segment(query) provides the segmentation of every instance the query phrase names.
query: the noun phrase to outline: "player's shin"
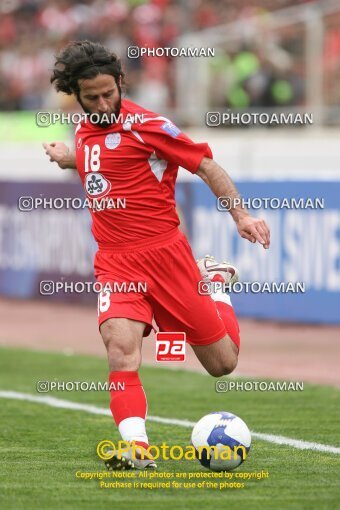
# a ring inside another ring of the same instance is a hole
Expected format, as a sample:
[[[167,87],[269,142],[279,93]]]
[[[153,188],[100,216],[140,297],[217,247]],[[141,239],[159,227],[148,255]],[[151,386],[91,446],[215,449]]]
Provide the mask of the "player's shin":
[[[122,452],[125,457],[133,462],[133,467],[140,469],[152,467],[156,467],[152,457],[144,453],[149,447],[145,424],[147,412],[147,401],[145,393],[137,371],[116,371],[110,373],[109,377],[111,401],[110,402],[110,408],[114,419],[123,440],[127,444],[131,444],[131,451]],[[108,462],[106,466],[116,469],[115,464],[118,458],[113,458],[113,460]]]
[[[238,349],[240,348],[240,333],[239,326],[236,315],[233,308],[230,297],[227,293],[220,290],[216,290],[218,291],[212,293],[211,297],[215,302],[218,312],[224,324],[228,334],[231,339]]]
[[[147,411],[147,403],[146,396],[137,371],[115,371],[110,373],[109,378],[111,400],[110,407],[115,422],[124,441],[139,441],[148,443],[148,439],[145,427],[145,422]]]
[[[210,280],[211,284],[211,298],[215,301],[218,313],[225,326],[227,332],[229,336],[239,350],[240,344],[240,335],[239,326],[228,292],[239,279],[239,274],[237,268],[226,261],[220,263],[216,261],[214,257],[210,255],[207,255],[203,258],[198,260],[197,264],[202,276],[205,281]]]

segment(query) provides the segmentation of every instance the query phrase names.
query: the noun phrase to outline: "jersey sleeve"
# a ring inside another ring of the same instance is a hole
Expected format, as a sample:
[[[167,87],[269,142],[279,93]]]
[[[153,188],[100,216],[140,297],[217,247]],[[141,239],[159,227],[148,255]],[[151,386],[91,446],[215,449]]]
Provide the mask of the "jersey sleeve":
[[[139,131],[144,142],[152,148],[153,148],[159,158],[182,167],[186,169],[192,173],[196,173],[203,158],[206,157],[213,159],[212,151],[207,143],[195,143],[176,126],[169,120],[165,118],[159,119],[155,119],[145,120],[141,126]]]

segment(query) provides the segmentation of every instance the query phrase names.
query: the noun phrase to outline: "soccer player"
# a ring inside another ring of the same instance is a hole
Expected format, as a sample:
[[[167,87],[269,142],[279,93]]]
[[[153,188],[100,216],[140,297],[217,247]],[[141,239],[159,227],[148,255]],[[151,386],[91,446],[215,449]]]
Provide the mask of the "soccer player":
[[[153,318],[161,331],[185,332],[187,341],[208,373],[216,377],[231,373],[237,365],[240,340],[238,323],[228,295],[220,290],[208,295],[199,295],[198,282],[204,278],[232,283],[237,279],[237,269],[227,263],[220,264],[208,256],[196,263],[186,237],[178,228],[179,220],[175,207],[174,190],[179,165],[200,177],[216,196],[239,197],[237,190],[227,173],[214,161],[208,144],[194,142],[169,120],[121,97],[121,89],[124,83],[124,74],[118,57],[98,43],[83,41],[70,43],[57,57],[51,80],[57,91],[75,95],[86,114],[93,114],[90,121],[80,122],[75,131],[75,152],[60,142],[44,143],[46,154],[62,168],[76,168],[89,201],[107,199],[102,208],[90,208],[93,235],[98,244],[94,265],[95,276],[99,282],[144,283],[143,290],[136,292],[103,292],[99,295],[98,310],[100,332],[107,350],[110,382],[125,391],[111,389],[110,409],[123,440],[134,443],[147,450],[149,442],[145,427],[147,400],[138,372],[141,361],[142,339],[151,332]],[[270,243],[269,229],[263,220],[251,217],[244,208],[236,206],[229,209],[240,235],[252,243],[260,242],[266,250]],[[134,462],[136,468],[155,467],[154,459],[148,458]],[[125,207],[109,207],[110,201],[117,204],[119,199],[124,200]],[[129,467],[116,463],[113,467]]]

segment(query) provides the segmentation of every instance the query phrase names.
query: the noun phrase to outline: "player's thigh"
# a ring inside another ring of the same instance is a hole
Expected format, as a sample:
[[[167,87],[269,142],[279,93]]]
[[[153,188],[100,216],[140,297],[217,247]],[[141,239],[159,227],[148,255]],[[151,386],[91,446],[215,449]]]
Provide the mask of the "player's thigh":
[[[147,325],[143,322],[124,318],[110,318],[101,324],[100,328],[100,332],[107,350],[109,365],[111,371],[116,370],[138,370],[141,362],[141,352],[143,336],[145,329]]]
[[[213,376],[218,377],[231,373],[236,368],[238,359],[238,348],[226,334],[223,338],[213,343],[206,345],[190,345],[194,351],[196,356],[206,370]]]
[[[157,256],[163,270],[155,275],[155,282],[151,290],[151,301],[155,319],[160,331],[168,331],[185,332],[187,343],[204,345],[220,339],[226,334],[226,329],[220,317],[215,303],[209,295],[201,295],[199,283],[202,278],[186,238],[182,236],[175,246],[168,246]],[[171,266],[167,267],[167,260],[171,260]]]

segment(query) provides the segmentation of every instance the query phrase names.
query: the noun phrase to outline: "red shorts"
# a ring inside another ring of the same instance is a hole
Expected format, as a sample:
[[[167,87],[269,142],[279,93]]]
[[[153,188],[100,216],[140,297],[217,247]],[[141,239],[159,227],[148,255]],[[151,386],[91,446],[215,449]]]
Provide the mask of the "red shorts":
[[[225,336],[226,329],[217,311],[215,303],[209,295],[199,295],[198,290],[198,283],[202,278],[185,235],[177,229],[169,233],[138,242],[128,247],[100,248],[96,255],[94,266],[96,279],[111,290],[100,293],[98,301],[99,326],[109,318],[126,318],[147,323],[143,336],[148,336],[152,329],[152,320],[154,319],[160,331],[173,332],[185,332],[188,344],[203,345],[213,343]]]

